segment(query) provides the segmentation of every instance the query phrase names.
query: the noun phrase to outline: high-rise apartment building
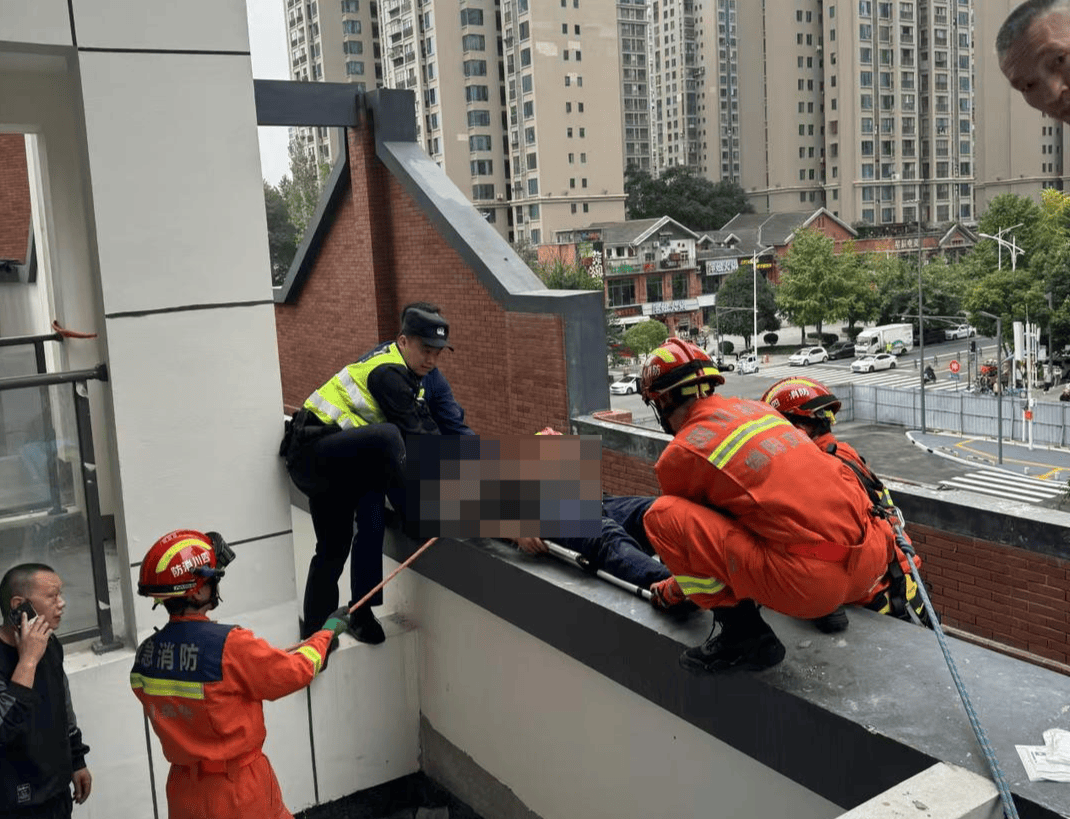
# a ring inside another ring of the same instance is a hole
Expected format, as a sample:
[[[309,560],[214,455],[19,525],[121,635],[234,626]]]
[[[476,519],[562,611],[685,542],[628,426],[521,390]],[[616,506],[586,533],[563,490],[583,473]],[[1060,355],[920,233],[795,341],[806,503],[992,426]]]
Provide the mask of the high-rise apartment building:
[[[653,54],[653,83],[651,103],[656,132],[654,163],[659,170],[672,166],[687,166],[698,170],[702,151],[699,123],[700,42],[697,36],[696,15],[703,10],[701,0],[651,0],[650,40]]]
[[[537,244],[552,237],[554,230],[624,218],[623,168],[628,161],[650,168],[646,0],[460,0],[378,0],[318,0],[287,0],[293,78],[412,89],[416,96],[418,137],[428,153],[507,239]],[[296,129],[321,161],[338,154],[329,130]]]
[[[740,4],[738,40],[753,46],[739,49],[740,93],[743,127],[741,183],[758,210],[785,211],[821,204],[846,221],[885,225],[916,221],[919,211],[924,222],[971,221],[975,218],[973,189],[976,172],[973,105],[975,65],[971,0],[856,0],[800,3],[793,0],[774,0],[761,4]]]
[[[381,69],[375,0],[290,0],[286,0],[287,37],[291,79],[302,81],[352,82],[361,91],[381,85]],[[314,157],[317,164],[330,163],[340,150],[338,133],[333,129],[321,128],[291,128],[290,139],[297,139]]]

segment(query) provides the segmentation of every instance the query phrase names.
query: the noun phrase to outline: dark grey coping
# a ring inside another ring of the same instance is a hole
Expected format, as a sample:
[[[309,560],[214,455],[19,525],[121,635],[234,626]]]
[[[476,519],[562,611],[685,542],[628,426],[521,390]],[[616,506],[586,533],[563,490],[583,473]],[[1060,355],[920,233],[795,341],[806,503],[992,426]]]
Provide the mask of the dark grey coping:
[[[677,665],[679,652],[707,638],[711,616],[703,611],[679,624],[624,591],[549,558],[532,557],[501,541],[441,539],[414,563],[412,569],[832,802],[848,810],[941,760],[990,777],[933,632],[863,610],[851,610],[851,627],[842,635],[822,635],[809,624],[766,611],[765,616],[789,649],[785,662],[767,672],[720,676],[691,674]],[[1061,783],[1028,781],[1014,745],[1041,745],[1043,730],[1069,724],[1070,681],[1064,676],[952,638],[952,653],[1024,818],[1070,816],[1070,788]],[[414,551],[418,544],[390,528],[383,551],[400,562]]]

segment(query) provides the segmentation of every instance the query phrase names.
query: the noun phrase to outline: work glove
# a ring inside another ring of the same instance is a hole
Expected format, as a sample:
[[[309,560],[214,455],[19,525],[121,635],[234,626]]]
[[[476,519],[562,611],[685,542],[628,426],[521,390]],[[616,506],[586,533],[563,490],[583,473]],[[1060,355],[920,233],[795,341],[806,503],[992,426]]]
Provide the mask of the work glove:
[[[332,631],[336,638],[348,629],[350,624],[348,608],[343,606],[331,614],[322,627],[322,629]]]
[[[654,607],[664,611],[684,602],[686,598],[674,576],[670,577],[651,585],[651,603]]]

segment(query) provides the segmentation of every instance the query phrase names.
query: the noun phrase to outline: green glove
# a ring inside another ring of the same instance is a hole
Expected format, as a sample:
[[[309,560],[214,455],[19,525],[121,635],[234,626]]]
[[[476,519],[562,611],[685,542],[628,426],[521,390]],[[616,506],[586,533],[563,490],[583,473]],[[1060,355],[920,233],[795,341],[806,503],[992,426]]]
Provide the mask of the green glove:
[[[340,607],[328,618],[321,629],[332,631],[336,637],[346,631],[349,627],[349,613],[347,607]]]

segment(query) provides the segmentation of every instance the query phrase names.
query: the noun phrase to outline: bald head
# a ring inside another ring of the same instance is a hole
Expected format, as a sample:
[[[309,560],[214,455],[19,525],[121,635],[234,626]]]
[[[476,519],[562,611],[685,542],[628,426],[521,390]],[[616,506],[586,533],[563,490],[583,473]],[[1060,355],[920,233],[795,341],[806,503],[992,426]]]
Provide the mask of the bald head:
[[[1055,119],[1070,123],[1070,0],[1028,0],[1013,10],[1001,27],[995,40],[1001,70],[1015,90],[1019,91],[1029,105]]]

